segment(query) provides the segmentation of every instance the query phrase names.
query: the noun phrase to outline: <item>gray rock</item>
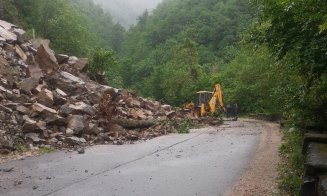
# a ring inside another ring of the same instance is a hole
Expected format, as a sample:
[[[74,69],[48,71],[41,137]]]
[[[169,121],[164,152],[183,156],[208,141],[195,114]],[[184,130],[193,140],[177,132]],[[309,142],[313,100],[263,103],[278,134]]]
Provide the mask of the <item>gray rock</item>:
[[[3,26],[0,26],[0,37],[4,38],[6,41],[7,42],[13,43],[13,42],[17,41],[17,35],[16,35],[8,30],[7,31],[4,27],[3,29]]]
[[[33,143],[38,144],[47,142],[45,140],[40,138],[38,133],[29,133],[25,135],[25,137],[26,139],[31,141]]]
[[[60,106],[63,105],[67,103],[67,99],[64,97],[63,97],[56,92],[53,93],[53,98],[54,104],[52,105],[56,106]]]
[[[80,58],[82,59],[78,59],[74,65],[72,65],[77,71],[81,72],[86,71],[88,63],[88,59],[86,58]]]
[[[59,110],[60,115],[67,116],[71,114],[72,114],[73,110],[70,106],[69,108],[69,104],[64,104],[66,105],[62,105]]]
[[[71,128],[67,128],[66,131],[66,136],[73,136],[74,134],[74,130],[70,129]]]
[[[67,64],[71,66],[76,64],[76,63],[78,60],[78,58],[74,56],[70,56],[72,57],[69,57]]]
[[[58,114],[57,111],[51,108],[50,108],[38,103],[34,103],[32,106],[31,115],[32,116],[44,115],[45,118],[48,115],[53,115]]]
[[[32,90],[33,89],[37,87],[39,83],[39,78],[36,78],[33,77],[25,79],[23,81],[18,84],[18,86],[21,90],[23,93],[30,94]]]
[[[29,77],[31,77],[39,79],[43,77],[44,77],[44,75],[42,71],[39,66],[34,63],[36,62],[31,62],[32,65],[29,65],[27,68],[26,75]],[[30,57],[33,58],[35,57]],[[35,60],[30,60],[33,61]]]
[[[96,111],[92,106],[88,105],[83,102],[78,102],[74,104],[70,104],[69,106],[72,110],[73,114],[86,114],[92,116],[94,116],[96,112]]]
[[[70,95],[74,95],[87,92],[87,90],[85,86],[85,82],[81,79],[67,72],[61,72],[52,75],[46,78],[46,80],[49,86],[53,89],[59,88],[67,94]]]
[[[48,115],[45,119],[46,124],[49,126],[55,126],[53,125],[60,126],[66,126],[67,124],[67,122],[66,118],[61,117],[60,115],[55,114],[53,115]]]
[[[327,144],[315,143],[310,143],[308,147],[307,154],[305,162],[305,176],[315,176],[320,173],[325,172],[327,172]]]
[[[80,135],[87,131],[88,129],[88,123],[85,117],[84,116],[76,115],[70,115],[68,119],[68,124],[67,128],[72,129],[74,131],[74,135]]]
[[[6,134],[5,131],[0,130],[0,148],[4,148],[9,150],[13,150],[15,149],[14,144],[13,138],[9,135]]]
[[[85,142],[87,141],[83,138],[73,137],[68,137],[65,139],[65,143],[66,143],[71,146],[79,145],[87,143]]]
[[[22,125],[22,129],[23,133],[33,133],[42,131],[42,127],[41,129],[40,124],[37,124],[39,123],[27,117],[25,117],[25,122],[23,126]]]
[[[26,32],[24,30],[17,28],[16,27],[13,31],[13,32],[17,37],[17,41],[21,43],[24,43],[27,39]]]
[[[307,133],[304,135],[303,148],[303,153],[306,153],[308,145],[312,142],[321,143],[327,144],[327,136],[326,134],[318,133]]]
[[[21,105],[17,107],[16,110],[17,111],[22,114],[27,115],[30,113],[30,110],[24,106]]]
[[[67,62],[69,58],[69,56],[68,55],[60,54],[56,54],[55,56],[59,64],[67,63]]]
[[[0,111],[3,111],[8,113],[12,113],[13,112],[12,109],[11,109],[0,104]]]
[[[81,147],[82,148],[78,148],[77,150],[78,154],[84,154],[85,153],[85,149]]]

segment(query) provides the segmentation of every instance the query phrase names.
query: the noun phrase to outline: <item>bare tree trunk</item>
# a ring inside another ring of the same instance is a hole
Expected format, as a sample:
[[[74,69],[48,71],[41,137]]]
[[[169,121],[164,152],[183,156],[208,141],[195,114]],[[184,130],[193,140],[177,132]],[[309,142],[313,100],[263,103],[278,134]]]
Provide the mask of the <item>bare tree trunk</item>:
[[[157,124],[157,121],[153,120],[139,120],[121,119],[112,119],[112,122],[121,126],[124,128],[129,129],[144,128],[148,128]]]

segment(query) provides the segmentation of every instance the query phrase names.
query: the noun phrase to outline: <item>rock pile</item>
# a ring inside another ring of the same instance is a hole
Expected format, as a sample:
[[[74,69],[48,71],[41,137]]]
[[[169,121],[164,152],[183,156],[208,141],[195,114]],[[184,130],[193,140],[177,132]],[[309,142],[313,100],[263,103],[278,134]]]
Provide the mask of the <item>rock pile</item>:
[[[6,153],[15,150],[15,144],[27,144],[34,147],[49,145],[59,148],[80,145],[105,144],[103,143],[120,144],[126,142],[152,138],[174,130],[164,120],[174,117],[174,112],[170,106],[161,104],[156,101],[151,101],[137,96],[134,92],[113,88],[109,86],[102,85],[90,80],[84,72],[87,68],[87,60],[54,53],[49,46],[49,40],[37,40],[27,41],[25,31],[10,23],[0,20],[0,153]],[[100,112],[101,101],[105,95],[116,97],[115,101],[111,100],[105,105],[101,104],[108,109],[116,110],[108,122],[107,116]],[[108,106],[109,102],[113,107]]]

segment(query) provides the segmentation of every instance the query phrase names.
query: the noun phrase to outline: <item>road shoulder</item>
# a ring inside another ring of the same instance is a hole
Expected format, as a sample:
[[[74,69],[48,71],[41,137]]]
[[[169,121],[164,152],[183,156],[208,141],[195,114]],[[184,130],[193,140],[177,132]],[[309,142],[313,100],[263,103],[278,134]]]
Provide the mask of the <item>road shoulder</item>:
[[[278,173],[277,168],[280,160],[278,151],[281,143],[281,134],[279,125],[275,123],[266,122],[262,121],[257,121],[262,127],[262,133],[260,137],[260,141],[255,155],[248,167],[244,173],[241,177],[225,194],[225,196],[255,196],[260,196],[273,195],[277,190],[277,181]]]

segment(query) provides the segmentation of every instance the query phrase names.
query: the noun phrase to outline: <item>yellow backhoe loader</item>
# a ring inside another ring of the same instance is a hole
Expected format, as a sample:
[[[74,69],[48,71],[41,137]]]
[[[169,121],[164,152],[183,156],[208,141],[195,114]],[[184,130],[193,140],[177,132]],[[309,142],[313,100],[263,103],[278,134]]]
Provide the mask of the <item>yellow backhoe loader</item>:
[[[206,115],[215,113],[218,108],[217,104],[219,104],[219,106],[222,112],[226,113],[228,112],[224,105],[222,94],[221,86],[220,84],[216,84],[213,92],[205,91],[200,91],[195,94],[193,102],[186,105],[185,104],[185,108],[191,110],[192,116],[197,118],[206,116]],[[237,120],[237,116],[235,115],[234,117],[236,121]]]

